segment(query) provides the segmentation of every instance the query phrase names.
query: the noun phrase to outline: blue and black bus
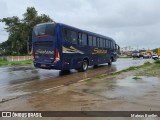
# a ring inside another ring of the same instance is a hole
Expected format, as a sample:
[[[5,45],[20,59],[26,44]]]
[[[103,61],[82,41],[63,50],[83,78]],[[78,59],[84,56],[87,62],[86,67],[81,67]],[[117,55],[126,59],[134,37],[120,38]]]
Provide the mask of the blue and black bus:
[[[34,61],[34,66],[39,68],[46,69],[54,69],[63,70],[76,69],[80,71],[85,71],[89,68],[87,67],[90,66],[107,63],[110,65],[114,62],[116,61],[117,57],[117,53],[116,53],[119,47],[118,46],[115,41],[111,38],[107,37],[94,33],[83,30],[73,27],[61,23],[57,23],[53,22],[51,23],[45,23],[36,25],[33,30],[32,38],[32,42]]]

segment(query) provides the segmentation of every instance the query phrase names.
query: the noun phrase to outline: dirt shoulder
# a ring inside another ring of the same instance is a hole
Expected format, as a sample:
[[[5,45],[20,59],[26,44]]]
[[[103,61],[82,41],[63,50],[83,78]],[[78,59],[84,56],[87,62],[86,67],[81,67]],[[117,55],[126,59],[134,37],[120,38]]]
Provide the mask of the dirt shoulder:
[[[160,77],[159,72],[160,74],[160,64],[149,64],[142,67],[135,69],[130,70],[122,71],[118,73],[110,75],[102,75],[83,81],[68,85],[65,85],[62,87],[54,89],[46,90],[17,98],[0,104],[0,110],[3,111],[20,111],[25,110],[30,111],[28,110],[35,111],[123,111],[149,111],[153,110],[154,111],[158,111],[160,107]],[[134,79],[134,77],[138,77],[140,79]]]

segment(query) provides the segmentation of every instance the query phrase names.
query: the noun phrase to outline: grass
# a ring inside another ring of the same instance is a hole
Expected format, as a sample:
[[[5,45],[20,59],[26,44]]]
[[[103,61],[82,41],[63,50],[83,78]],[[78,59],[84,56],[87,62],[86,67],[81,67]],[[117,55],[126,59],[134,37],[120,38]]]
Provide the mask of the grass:
[[[133,79],[136,80],[140,80],[143,79],[137,76],[135,77],[131,78]]]
[[[100,74],[96,76],[96,78],[101,79],[107,76],[106,74]]]
[[[137,66],[132,66],[128,68],[117,72],[111,73],[111,75],[117,75],[122,73],[123,72],[127,72],[135,70],[146,67],[151,65],[153,64],[149,62],[145,62],[143,65]],[[101,79],[107,76],[107,74],[100,74],[96,76],[96,78]],[[135,77],[135,79],[136,79],[136,78]]]
[[[138,69],[139,68],[143,66],[132,66],[128,68],[117,72],[112,73],[112,75],[117,75],[123,72],[126,72]]]
[[[136,74],[136,77],[131,78],[135,80],[139,80],[143,79],[137,76],[160,76],[159,72],[160,74],[160,60],[156,60],[158,61],[155,61],[155,63],[146,62],[142,65],[138,66],[132,66],[126,69],[116,72],[109,74],[112,75],[118,75],[124,72],[127,72],[137,70],[143,68],[143,69]],[[99,74],[101,75],[97,75],[96,78],[101,79],[106,77],[108,75],[106,74]]]
[[[121,56],[118,58],[132,58],[132,56]]]
[[[146,62],[142,65],[138,66],[132,66],[126,69],[116,72],[115,72],[110,75],[117,75],[123,72],[126,72],[135,70],[145,67],[152,65],[150,62]]]
[[[155,61],[154,63],[149,66],[151,67],[147,67],[142,71],[138,73],[137,72],[137,76],[158,76],[159,78],[160,74],[159,75],[160,71],[160,60]],[[146,64],[147,64],[147,63],[146,62]]]
[[[145,61],[144,66],[151,65],[151,63],[150,62],[146,62]]]
[[[160,60],[156,60],[155,62],[156,64],[160,64]]]
[[[8,62],[10,61],[1,60],[0,62],[0,66],[13,65],[23,65],[32,64],[33,62],[33,60],[28,60],[18,61]]]

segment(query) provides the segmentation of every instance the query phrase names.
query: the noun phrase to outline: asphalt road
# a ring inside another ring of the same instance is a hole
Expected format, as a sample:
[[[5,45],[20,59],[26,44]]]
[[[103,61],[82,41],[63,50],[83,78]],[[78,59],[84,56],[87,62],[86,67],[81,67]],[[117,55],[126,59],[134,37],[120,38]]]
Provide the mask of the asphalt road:
[[[153,62],[153,60],[151,59],[134,59],[130,58],[132,59],[118,59],[117,62],[113,63],[112,66],[108,66],[107,64],[99,65],[97,68],[89,67],[88,71],[84,72],[78,72],[75,70],[66,71],[52,70],[37,69],[30,65],[31,66],[26,66],[6,67],[0,67],[0,100],[5,99],[16,96],[30,93],[36,91],[44,90],[45,89],[49,89],[57,86],[64,85],[68,85],[83,79],[85,79],[93,77],[99,74],[102,74],[119,71],[123,69],[127,68],[131,66],[136,66],[141,65],[148,61]]]

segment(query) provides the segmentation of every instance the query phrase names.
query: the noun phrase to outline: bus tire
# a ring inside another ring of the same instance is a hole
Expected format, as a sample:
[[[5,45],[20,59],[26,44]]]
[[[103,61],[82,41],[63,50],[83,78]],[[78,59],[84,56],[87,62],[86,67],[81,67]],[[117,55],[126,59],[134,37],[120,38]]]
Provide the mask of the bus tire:
[[[88,61],[87,60],[83,60],[83,62],[81,68],[78,70],[81,72],[83,72],[87,70],[88,68]]]
[[[112,60],[111,57],[108,63],[109,66],[113,65],[112,64]]]

